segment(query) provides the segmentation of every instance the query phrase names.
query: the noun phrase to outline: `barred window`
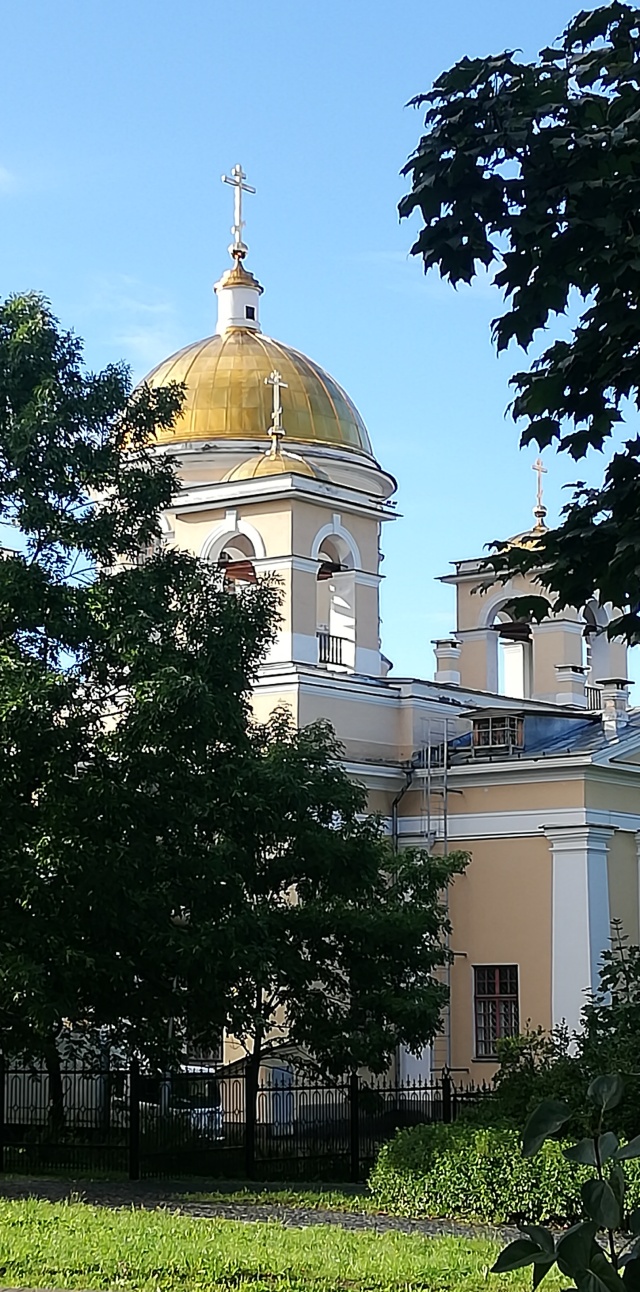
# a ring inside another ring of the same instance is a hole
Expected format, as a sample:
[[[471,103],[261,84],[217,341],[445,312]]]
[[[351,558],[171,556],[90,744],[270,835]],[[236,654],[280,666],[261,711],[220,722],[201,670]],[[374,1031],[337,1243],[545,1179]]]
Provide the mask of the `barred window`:
[[[517,1034],[519,1029],[518,968],[515,964],[495,966],[478,966],[474,968],[475,1053],[480,1058],[496,1056],[497,1043],[499,1039]]]

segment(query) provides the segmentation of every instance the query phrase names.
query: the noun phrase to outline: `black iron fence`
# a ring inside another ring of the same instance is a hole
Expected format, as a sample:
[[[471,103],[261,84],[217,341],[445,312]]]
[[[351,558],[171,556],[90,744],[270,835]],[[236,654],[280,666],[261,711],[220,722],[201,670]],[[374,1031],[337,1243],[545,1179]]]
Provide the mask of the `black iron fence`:
[[[24,1173],[83,1171],[156,1178],[195,1175],[232,1179],[296,1180],[361,1180],[369,1170],[381,1145],[399,1128],[425,1122],[453,1122],[464,1102],[482,1097],[484,1091],[456,1084],[449,1072],[429,1081],[399,1082],[353,1075],[331,1082],[283,1067],[268,1069],[258,1088],[254,1116],[245,1074],[222,1069],[181,1072],[159,1077],[143,1074],[135,1060],[130,1066],[102,1071],[87,1066],[64,1065],[57,1084],[38,1066],[18,1066],[0,1061],[0,1171]]]

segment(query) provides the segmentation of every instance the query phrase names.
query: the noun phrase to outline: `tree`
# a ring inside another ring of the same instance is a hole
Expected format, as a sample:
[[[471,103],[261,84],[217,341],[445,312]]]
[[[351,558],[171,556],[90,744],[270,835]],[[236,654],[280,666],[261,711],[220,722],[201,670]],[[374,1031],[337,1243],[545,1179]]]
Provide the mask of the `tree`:
[[[0,310],[0,520],[17,524],[24,548],[0,560],[0,867],[0,1047],[46,1059],[58,1117],[63,1116],[58,1037],[64,1022],[77,1033],[105,1033],[113,1045],[141,1054],[162,1070],[178,1059],[185,1037],[212,1044],[225,1026],[246,1041],[256,1086],[261,1057],[282,1035],[328,1070],[384,1065],[399,1042],[418,1049],[436,1033],[447,990],[432,974],[448,960],[442,892],[466,857],[432,858],[414,850],[394,856],[376,819],[366,815],[365,796],[340,767],[340,748],[326,724],[296,731],[283,713],[260,725],[251,718],[250,691],[275,624],[279,592],[267,579],[233,595],[224,590],[221,571],[159,543],[159,511],[170,504],[178,485],[171,459],[153,450],[155,428],[170,425],[180,405],[181,390],[133,390],[122,367],[93,376],[84,369],[79,341],[62,331],[40,297],[10,299]]]
[[[434,974],[450,960],[444,937],[450,928],[442,896],[453,877],[463,871],[469,858],[461,852],[436,857],[416,848],[394,853],[377,818],[366,814],[366,793],[345,774],[340,762],[342,751],[329,724],[319,722],[297,731],[286,713],[278,710],[266,725],[256,726],[245,785],[245,809],[240,828],[228,842],[231,852],[228,869],[242,878],[244,922],[239,938],[246,951],[229,1007],[229,1028],[245,1044],[254,1106],[262,1058],[284,1048],[315,1060],[322,1072],[338,1076],[361,1066],[384,1071],[400,1043],[417,1053],[439,1032],[448,989]]]
[[[248,742],[250,686],[273,629],[277,593],[266,581],[234,597],[225,594],[218,570],[159,544],[159,515],[178,489],[173,461],[152,449],[156,429],[170,426],[182,403],[180,387],[132,390],[127,369],[112,366],[96,376],[85,371],[80,341],[61,330],[41,297],[10,298],[0,309],[0,521],[20,530],[20,549],[0,559],[0,961],[0,1046],[6,1051],[44,1056],[60,1103],[57,1037],[64,1021],[86,1029],[108,1028],[112,1040],[151,1055],[171,1049],[168,1019],[188,1027],[190,989],[203,955],[217,987],[209,1002],[210,1030],[223,1027],[229,979],[222,929],[229,912],[218,830],[230,807]]]
[[[425,132],[405,169],[413,185],[399,206],[402,217],[419,210],[425,222],[411,251],[453,284],[472,282],[481,269],[493,271],[493,283],[501,289],[508,307],[493,323],[493,337],[499,352],[513,342],[525,352],[557,316],[565,318],[564,332],[514,378],[513,416],[524,423],[521,444],[553,445],[578,461],[591,449],[602,451],[629,412],[637,410],[640,398],[640,92],[640,9],[616,1],[575,17],[555,46],[542,50],[537,61],[525,64],[509,51],[493,57],[461,60],[413,103],[427,106]],[[502,548],[490,561],[498,572],[544,570],[544,583],[558,607],[583,605],[593,594],[621,609],[609,632],[640,641],[640,437],[634,431],[610,458],[599,489],[578,484],[560,525],[527,547]],[[548,608],[548,598],[535,606],[538,616]]]

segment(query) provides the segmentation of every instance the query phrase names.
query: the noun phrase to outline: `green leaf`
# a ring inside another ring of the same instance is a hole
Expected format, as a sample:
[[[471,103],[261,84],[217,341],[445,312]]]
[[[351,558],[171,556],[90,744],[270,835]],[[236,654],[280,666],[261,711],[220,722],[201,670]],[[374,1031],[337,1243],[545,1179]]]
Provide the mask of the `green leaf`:
[[[589,1265],[589,1272],[600,1281],[597,1286],[607,1289],[607,1292],[623,1292],[624,1285],[620,1276],[611,1264],[606,1255],[598,1245],[595,1243]]]
[[[617,1229],[621,1224],[622,1219],[620,1206],[609,1183],[604,1180],[594,1179],[584,1183],[581,1189],[581,1195],[585,1206],[589,1214],[602,1229]]]
[[[598,1166],[598,1158],[596,1154],[596,1142],[594,1138],[588,1137],[563,1151],[563,1156],[569,1161],[592,1166]],[[616,1135],[610,1131],[598,1137],[597,1143],[600,1162],[602,1164],[609,1160],[617,1150],[619,1143]]]
[[[626,1292],[640,1292],[640,1260],[637,1255],[626,1263],[622,1279]]]
[[[522,1152],[524,1157],[533,1157],[548,1137],[558,1131],[570,1117],[570,1111],[566,1104],[553,1100],[545,1100],[532,1112],[525,1126],[522,1138]]]
[[[609,1175],[609,1182],[620,1207],[621,1213],[624,1213],[624,1205],[626,1189],[626,1182],[624,1173],[621,1167],[615,1162],[610,1168]]]
[[[570,1228],[558,1241],[556,1252],[558,1264],[562,1273],[575,1278],[578,1273],[587,1269],[593,1248],[596,1230],[596,1225],[591,1221],[580,1223]]]
[[[594,1079],[588,1087],[588,1097],[603,1111],[617,1106],[621,1101],[624,1091],[624,1084],[620,1075],[616,1073],[600,1076]]]
[[[628,1143],[618,1149],[615,1155],[617,1160],[627,1160],[640,1157],[640,1135],[635,1137]]]
[[[640,1208],[636,1208],[629,1216],[629,1227],[632,1234],[636,1235],[640,1235]]]
[[[555,1259],[555,1244],[553,1234],[547,1229],[541,1226],[530,1224],[523,1224],[519,1226],[522,1233],[523,1233],[534,1242],[538,1243],[541,1249],[547,1254]]]
[[[499,1255],[491,1271],[497,1274],[509,1272],[532,1264],[545,1256],[538,1243],[534,1242],[529,1239],[518,1239],[509,1244]]]
[[[534,1292],[555,1264],[555,1257],[535,1262],[533,1269],[533,1276],[532,1285]]]

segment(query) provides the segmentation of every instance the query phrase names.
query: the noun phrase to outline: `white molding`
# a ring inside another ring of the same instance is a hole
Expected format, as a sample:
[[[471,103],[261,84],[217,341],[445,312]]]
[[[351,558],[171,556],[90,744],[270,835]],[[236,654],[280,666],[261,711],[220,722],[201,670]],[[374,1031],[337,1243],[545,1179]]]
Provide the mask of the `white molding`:
[[[298,572],[312,574],[315,578],[317,574],[318,562],[306,557],[282,554],[278,556],[267,556],[253,562],[257,571],[274,572],[281,570],[294,570]]]
[[[532,631],[535,637],[550,634],[555,631],[572,631],[576,635],[582,636],[584,631],[584,621],[582,621],[562,617],[560,614],[557,618],[551,619],[546,619],[543,621],[532,625]]]
[[[590,832],[595,839],[597,830],[607,833],[607,837],[616,830],[631,833],[640,832],[640,814],[626,813],[580,808],[541,809],[479,813],[460,813],[450,812],[448,816],[448,838],[461,841],[506,838],[535,838],[553,831]],[[423,816],[413,816],[399,817],[399,834],[417,837],[423,829]]]
[[[381,658],[380,651],[362,647],[356,645],[355,672],[366,676],[379,677],[381,669]]]
[[[355,582],[356,586],[365,586],[372,587],[377,589],[380,585],[384,576],[380,574],[376,574],[357,569],[355,572]]]
[[[358,545],[349,531],[342,523],[341,513],[334,512],[331,521],[323,526],[316,534],[313,540],[311,548],[311,557],[317,560],[319,555],[319,551],[323,541],[335,534],[341,538],[349,547],[353,561],[354,569],[361,569],[362,561]]]
[[[380,521],[397,519],[400,514],[389,508],[384,499],[377,500],[368,492],[361,492],[346,485],[314,480],[310,477],[287,474],[236,481],[221,480],[208,483],[184,486],[172,502],[171,507],[179,515],[212,507],[221,507],[225,505],[247,505],[278,500],[303,497],[326,510],[338,502],[345,512],[356,515],[363,515]]]
[[[208,534],[201,547],[199,555],[201,560],[210,561],[217,560],[226,541],[232,538],[237,534],[243,535],[251,541],[256,558],[260,560],[266,559],[266,550],[264,542],[260,533],[254,525],[243,517],[238,517],[237,509],[228,509],[223,520],[220,520]]]

